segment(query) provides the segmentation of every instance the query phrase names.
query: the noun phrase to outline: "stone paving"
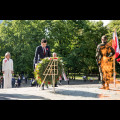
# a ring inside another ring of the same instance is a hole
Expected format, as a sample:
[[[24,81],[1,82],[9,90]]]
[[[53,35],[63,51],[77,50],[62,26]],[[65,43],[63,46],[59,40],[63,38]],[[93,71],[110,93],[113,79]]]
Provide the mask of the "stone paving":
[[[98,88],[101,87],[101,84],[97,83],[83,83],[78,84],[78,82],[71,82],[69,85],[65,84],[61,85],[57,85],[59,86],[55,88],[55,92],[54,94],[53,89],[51,86],[47,89],[45,86],[45,90],[40,90],[42,89],[38,87],[31,87],[27,86],[27,87],[16,88],[4,89],[0,89],[0,100],[120,100],[120,85],[117,85],[116,89],[115,91],[113,85],[110,85],[111,90],[103,90]],[[73,84],[74,83],[76,84]]]

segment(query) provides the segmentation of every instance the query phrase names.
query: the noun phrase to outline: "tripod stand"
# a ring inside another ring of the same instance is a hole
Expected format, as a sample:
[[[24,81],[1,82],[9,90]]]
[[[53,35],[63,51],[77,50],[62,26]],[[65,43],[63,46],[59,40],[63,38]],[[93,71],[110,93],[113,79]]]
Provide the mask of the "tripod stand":
[[[49,58],[51,59],[43,74],[45,76],[42,82],[41,87],[45,81],[47,76],[50,75],[48,76],[52,76],[52,80],[54,93],[55,93],[55,76],[58,75],[58,59],[57,61],[58,57],[56,60],[53,56],[53,58]]]

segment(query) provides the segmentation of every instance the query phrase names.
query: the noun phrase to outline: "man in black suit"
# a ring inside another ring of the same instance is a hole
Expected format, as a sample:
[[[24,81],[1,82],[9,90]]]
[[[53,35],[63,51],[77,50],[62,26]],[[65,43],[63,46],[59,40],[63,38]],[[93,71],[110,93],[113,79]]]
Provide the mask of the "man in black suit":
[[[39,60],[40,61],[43,59],[47,57],[51,57],[50,48],[51,47],[47,46],[47,40],[46,39],[42,39],[41,41],[41,45],[36,48],[34,60],[34,70],[36,66],[38,62],[39,64]],[[44,89],[44,85],[43,83],[42,90]]]
[[[21,77],[19,76],[17,81],[18,85],[19,88],[21,85]]]

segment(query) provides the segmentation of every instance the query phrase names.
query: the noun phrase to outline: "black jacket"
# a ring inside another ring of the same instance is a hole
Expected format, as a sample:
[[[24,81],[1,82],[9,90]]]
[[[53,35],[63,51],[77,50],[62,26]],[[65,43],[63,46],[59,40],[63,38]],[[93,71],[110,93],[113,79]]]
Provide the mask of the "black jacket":
[[[34,60],[34,64],[36,64],[40,61],[42,60],[40,59],[43,59],[47,57],[51,57],[50,48],[49,46],[46,46],[46,54],[44,55],[42,46],[39,46],[36,48]]]

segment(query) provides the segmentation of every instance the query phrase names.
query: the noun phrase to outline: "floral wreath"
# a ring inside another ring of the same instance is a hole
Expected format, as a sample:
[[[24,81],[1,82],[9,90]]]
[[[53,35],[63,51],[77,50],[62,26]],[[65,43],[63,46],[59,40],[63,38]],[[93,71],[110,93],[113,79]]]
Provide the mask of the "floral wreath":
[[[63,62],[61,58],[59,57],[55,57],[57,58],[50,57],[52,58],[45,58],[40,61],[37,65],[34,72],[35,79],[39,85],[40,84],[41,84],[45,76],[43,74],[46,68],[51,60],[54,59],[58,61],[58,75],[55,76],[55,79],[56,81],[59,80],[59,76],[63,75],[62,74],[63,68]],[[45,82],[43,83],[48,84],[52,84],[52,76],[50,75],[49,74],[46,78]]]

